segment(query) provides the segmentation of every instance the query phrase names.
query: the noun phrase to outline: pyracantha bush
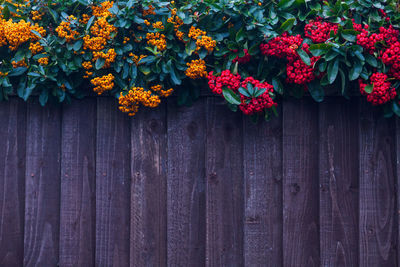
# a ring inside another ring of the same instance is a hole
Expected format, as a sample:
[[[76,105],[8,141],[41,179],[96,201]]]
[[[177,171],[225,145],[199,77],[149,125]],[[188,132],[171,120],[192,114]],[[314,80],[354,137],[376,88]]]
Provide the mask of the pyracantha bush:
[[[371,1],[367,0],[319,1],[243,1],[208,0],[202,1],[153,1],[147,0],[107,1],[72,0],[63,1],[19,0],[2,0],[0,4],[0,99],[7,99],[8,95],[16,94],[26,100],[32,95],[37,95],[42,106],[49,101],[62,102],[92,94],[108,94],[119,98],[120,110],[131,115],[136,114],[141,106],[152,108],[157,107],[163,99],[175,93],[178,104],[191,103],[197,96],[206,79],[211,91],[224,98],[230,108],[255,117],[262,115],[268,118],[275,112],[279,98],[283,96],[302,96],[309,93],[316,101],[323,101],[326,86],[335,87],[345,98],[350,96],[349,88],[360,87],[359,91],[373,106],[382,106],[386,116],[394,114],[400,115],[399,99],[400,59],[399,21],[400,15],[396,1]]]

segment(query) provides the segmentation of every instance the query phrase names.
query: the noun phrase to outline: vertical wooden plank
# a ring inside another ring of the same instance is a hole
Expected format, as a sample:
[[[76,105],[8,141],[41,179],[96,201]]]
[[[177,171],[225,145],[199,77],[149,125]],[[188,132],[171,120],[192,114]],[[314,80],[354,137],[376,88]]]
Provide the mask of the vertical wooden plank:
[[[283,261],[282,257],[283,253],[282,248],[282,168],[282,115],[279,111],[279,118],[274,118],[268,122],[262,122],[258,124],[254,124],[248,117],[244,119],[244,156],[245,202],[244,213],[245,217],[244,226],[244,248],[245,266],[282,266]]]
[[[111,98],[98,98],[97,107],[97,134],[96,165],[96,247],[95,259],[96,266],[129,266],[129,255],[130,217],[130,122],[129,117],[118,110],[117,101]]]
[[[360,266],[397,266],[397,258],[396,254],[398,223],[396,213],[396,189],[395,184],[396,174],[396,166],[395,121],[381,117],[381,114],[377,112],[364,99],[360,104],[360,111],[361,115],[360,124],[360,192],[359,232],[360,238],[359,244],[360,254]]]
[[[95,170],[96,134],[96,100],[93,98],[88,98],[84,100],[75,100],[70,104],[64,106],[62,120],[62,144],[61,167],[61,209],[60,213],[61,217],[60,226],[60,266],[94,266],[95,208]]]
[[[167,240],[166,241],[167,219],[166,204],[167,197],[166,182],[167,146],[166,105],[162,104],[159,108],[151,110],[143,110],[133,117],[131,127],[131,175],[132,179],[131,190],[131,235],[130,258],[131,266],[166,266]]]
[[[206,266],[243,266],[244,262],[243,255],[243,150],[242,145],[243,139],[242,116],[238,113],[232,113],[222,101],[210,96],[207,101],[206,170]]]
[[[59,260],[59,238],[60,216],[60,161],[61,139],[61,116],[59,107],[41,107],[36,101],[28,104],[27,117],[26,160],[26,185],[25,208],[25,227],[24,250],[24,266],[54,266],[58,264]]]
[[[26,104],[21,100],[13,97],[7,102],[0,103],[0,152],[0,183],[0,266],[21,266],[23,262],[24,218],[25,169],[26,113]]]
[[[319,193],[318,186],[319,182],[318,163],[318,109],[316,103],[309,99],[291,100],[283,102],[283,258],[284,266],[319,266],[320,262],[319,247]]]
[[[195,103],[192,107],[187,107],[178,108],[175,103],[171,103],[168,108],[168,162],[167,185],[167,237],[168,243],[167,254],[168,266],[205,266],[205,225],[205,148],[206,136],[205,131],[206,127],[205,116],[205,99],[201,99]]]
[[[320,104],[320,140],[319,151],[320,187],[320,232],[321,266],[358,266],[358,184],[358,126],[358,108],[357,101],[349,101],[337,98],[325,99],[327,100]]]

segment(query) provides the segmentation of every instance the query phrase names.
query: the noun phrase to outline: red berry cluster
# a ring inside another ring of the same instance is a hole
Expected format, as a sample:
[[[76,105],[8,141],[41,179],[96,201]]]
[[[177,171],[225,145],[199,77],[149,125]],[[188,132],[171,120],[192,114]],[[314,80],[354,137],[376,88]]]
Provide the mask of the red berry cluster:
[[[315,20],[310,20],[308,24],[305,25],[305,36],[309,38],[315,43],[322,43],[329,39],[330,37],[330,32],[333,30],[336,35],[338,29],[338,25],[337,24],[323,21],[321,17],[317,17]]]
[[[265,82],[261,83],[260,81],[253,78],[254,77],[249,77],[242,81],[241,85],[243,88],[247,88],[247,84],[250,83],[252,84],[254,88],[258,88],[258,90],[265,89],[267,90],[262,94],[256,98],[250,98],[241,94],[241,102],[242,102],[239,106],[240,110],[246,115],[251,115],[263,112],[263,110],[270,108],[277,105],[271,97],[270,93],[273,92],[273,86]]]
[[[379,32],[380,33],[376,33],[370,34],[368,30],[369,26],[365,24],[364,29],[361,29],[361,33],[357,35],[357,44],[361,46],[367,51],[371,54],[373,54],[376,49],[376,44],[385,40],[386,44],[390,45],[394,43],[398,40],[398,34],[399,34],[398,30],[395,30],[391,25],[387,28],[383,27],[380,27]]]
[[[248,49],[243,49],[245,55],[242,57],[236,56],[236,58],[231,61],[234,63],[238,62],[240,64],[244,64],[249,63],[251,59],[251,55],[248,53]],[[236,53],[239,51],[237,50],[233,50],[234,53]]]
[[[262,54],[268,56],[274,56],[280,58],[286,58],[289,60],[298,58],[296,51],[302,44],[303,40],[300,35],[290,36],[285,31],[281,36],[275,37],[265,44],[260,44],[260,49]]]
[[[289,83],[293,83],[301,85],[304,85],[311,82],[312,81],[316,78],[317,78],[315,74],[314,73],[314,69],[313,67],[315,63],[321,57],[311,57],[311,66],[306,65],[301,59],[296,59],[298,60],[288,62],[286,70],[287,71],[287,75],[286,82]]]
[[[384,51],[381,52],[381,58],[383,63],[389,66],[390,66],[389,74],[395,78],[400,80],[400,42],[396,42],[393,44],[388,48]]]
[[[382,18],[383,16],[388,23],[390,20],[390,19],[387,15],[387,14],[383,9],[379,9],[378,11],[380,14]]]
[[[311,66],[306,65],[300,58],[296,51],[303,41],[303,40],[299,35],[295,36],[288,36],[285,34],[281,37],[276,37],[266,44],[261,44],[261,50],[262,54],[270,56],[275,56],[279,58],[287,58],[288,60],[286,71],[287,71],[287,76],[286,83],[293,83],[301,85],[304,85],[314,80],[316,77],[314,73],[314,63],[321,57],[310,57],[311,61]],[[310,54],[309,49],[308,51],[309,45],[306,43],[304,43],[302,48],[306,53]]]
[[[263,112],[265,109],[270,108],[277,105],[273,100],[270,94],[274,91],[273,86],[265,82],[261,83],[260,81],[253,78],[254,77],[249,77],[241,81],[241,75],[234,75],[228,70],[224,70],[219,77],[214,76],[213,72],[210,72],[208,76],[208,83],[211,90],[213,92],[216,94],[222,95],[222,88],[226,86],[233,91],[240,94],[241,102],[239,106],[240,110],[246,115],[250,115]],[[254,88],[259,90],[266,89],[266,91],[257,97],[248,97],[240,93],[238,89],[241,87],[247,88],[248,82],[252,84]]]
[[[230,70],[224,70],[219,77],[214,76],[212,70],[208,75],[208,84],[210,88],[213,93],[221,95],[222,93],[222,88],[225,86],[234,91],[236,91],[239,89],[241,80],[241,76],[238,74],[235,75],[230,72]]]
[[[372,105],[381,105],[386,103],[394,99],[396,95],[395,88],[391,87],[391,83],[387,81],[388,76],[383,73],[373,73],[370,78],[370,81],[373,86],[372,92],[368,94],[365,90],[365,88],[368,84],[364,83],[362,79],[359,80],[360,90],[361,94],[367,96],[367,101],[372,103]]]

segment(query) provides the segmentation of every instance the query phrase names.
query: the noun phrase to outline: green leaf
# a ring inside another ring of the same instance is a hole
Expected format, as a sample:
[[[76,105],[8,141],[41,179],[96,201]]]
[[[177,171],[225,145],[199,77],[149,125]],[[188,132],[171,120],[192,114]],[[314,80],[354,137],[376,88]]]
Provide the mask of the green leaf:
[[[242,27],[237,33],[236,36],[235,40],[237,41],[235,42],[239,42],[243,40],[244,40],[245,35]]]
[[[14,69],[7,75],[10,77],[16,76],[20,76],[21,75],[27,71],[27,68],[25,67],[18,67]]]
[[[375,57],[369,54],[367,54],[366,56],[365,54],[365,59],[367,63],[373,67],[377,67],[378,65],[377,61]]]
[[[272,80],[272,84],[274,88],[274,92],[275,91],[280,94],[282,95],[283,93],[283,86],[279,79],[275,77]]]
[[[326,53],[332,47],[327,44],[311,44],[309,48],[309,50],[313,56],[320,56]]]
[[[246,88],[241,87],[238,89],[239,93],[240,93],[245,96],[247,97],[251,97],[251,95],[247,90]]]
[[[346,29],[342,31],[341,34],[344,39],[351,42],[355,42],[356,40],[356,36],[360,33],[354,30],[348,29]]]
[[[81,50],[81,48],[83,44],[83,39],[80,39],[78,40],[74,43],[73,48],[74,51],[78,51],[80,48]]]
[[[373,84],[369,84],[365,86],[364,91],[368,94],[370,94],[373,90],[373,86],[374,88]]]
[[[46,90],[42,90],[40,95],[39,96],[39,101],[41,105],[41,106],[45,106],[46,102],[47,104],[48,98],[48,91]]]
[[[293,26],[296,20],[294,19],[296,18],[290,18],[288,19],[283,23],[282,24],[278,30],[279,33],[281,33],[285,32],[290,31],[290,30]]]
[[[253,96],[254,96],[255,90],[254,86],[249,82],[247,84],[247,91]]]
[[[266,88],[260,88],[255,92],[254,97],[256,98],[260,96],[266,92]]]
[[[297,50],[297,52],[300,57],[305,64],[309,66],[311,65],[310,57],[308,55],[304,50],[300,48],[300,49]]]
[[[98,58],[95,63],[95,67],[98,71],[100,69],[104,66],[105,62],[105,59],[103,58]]]
[[[337,58],[335,61],[329,63],[327,70],[327,77],[329,84],[332,84],[335,80],[337,76],[338,73],[339,61]]]
[[[392,109],[395,114],[400,117],[400,107],[398,103],[396,102],[398,101],[392,101]]]
[[[358,78],[360,75],[362,71],[363,66],[360,61],[356,60],[355,61],[353,67],[350,69],[349,74],[349,80],[352,81]]]
[[[86,26],[86,31],[88,31],[93,23],[95,19],[95,16],[92,16],[89,20]]]
[[[310,93],[313,99],[317,102],[322,102],[324,98],[324,94],[325,94],[323,89],[318,80],[315,80],[308,84],[308,90]]]
[[[223,95],[227,102],[235,105],[239,105],[241,104],[240,97],[231,90],[229,88],[225,87],[223,89]]]
[[[285,9],[293,5],[295,1],[296,0],[281,0],[280,2],[279,0],[278,7],[279,7],[283,9]]]

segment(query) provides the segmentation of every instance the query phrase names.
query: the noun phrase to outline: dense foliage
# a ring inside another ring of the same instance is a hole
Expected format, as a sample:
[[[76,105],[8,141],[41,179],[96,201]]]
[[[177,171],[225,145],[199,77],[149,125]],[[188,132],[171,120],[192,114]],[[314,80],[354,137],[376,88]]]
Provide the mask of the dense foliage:
[[[62,0],[53,1],[27,0],[13,1],[0,1],[0,99],[14,93],[26,100],[33,94],[37,94],[42,105],[50,101],[61,102],[90,94],[92,90],[98,94],[110,94],[119,98],[120,110],[131,115],[136,114],[140,106],[157,107],[163,98],[175,93],[179,104],[189,104],[198,97],[201,87],[207,84],[212,92],[224,98],[231,109],[257,118],[261,115],[268,119],[276,110],[278,96],[286,95],[302,96],[307,92],[317,101],[322,101],[327,87],[335,88],[345,97],[349,97],[349,88],[357,87],[372,105],[383,107],[386,116],[400,115],[399,97],[400,63],[399,13],[396,1],[373,0],[313,1],[302,0],[252,1],[205,0],[201,1],[149,1],[143,0],[115,1]]]

